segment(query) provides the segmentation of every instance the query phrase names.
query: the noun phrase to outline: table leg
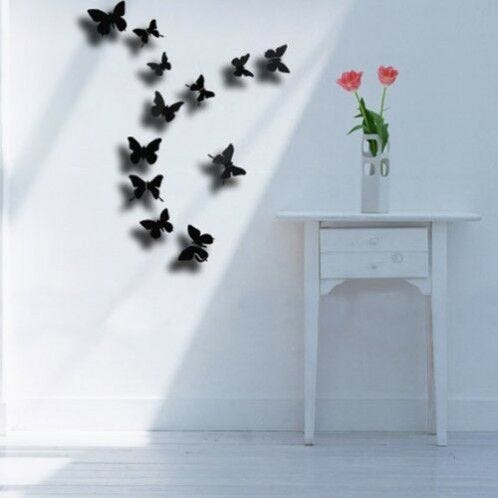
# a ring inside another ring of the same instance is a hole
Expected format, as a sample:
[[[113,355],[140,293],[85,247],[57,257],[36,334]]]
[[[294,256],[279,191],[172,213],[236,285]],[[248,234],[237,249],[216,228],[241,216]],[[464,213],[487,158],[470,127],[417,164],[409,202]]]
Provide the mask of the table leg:
[[[427,353],[427,425],[427,431],[431,434],[435,434],[435,421],[434,378],[433,348],[432,339],[432,316],[431,295],[425,295],[425,314]]]
[[[447,223],[432,223],[432,321],[434,376],[435,418],[437,441],[438,446],[446,446],[447,442],[447,351],[446,328],[446,304],[447,282],[447,267],[446,263],[447,251]]]
[[[304,320],[305,325],[304,338],[305,363],[304,368],[305,373],[304,378],[304,437],[306,445],[313,445],[315,424],[317,359],[319,304],[319,255],[319,222],[305,222],[304,247]]]

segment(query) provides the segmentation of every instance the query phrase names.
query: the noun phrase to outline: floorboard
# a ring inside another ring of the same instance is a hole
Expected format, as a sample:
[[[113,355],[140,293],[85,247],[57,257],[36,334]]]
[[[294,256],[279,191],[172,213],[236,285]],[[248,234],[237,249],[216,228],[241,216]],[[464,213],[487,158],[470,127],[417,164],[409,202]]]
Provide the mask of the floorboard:
[[[28,497],[169,497],[277,497],[392,498],[498,497],[498,433],[467,433],[451,434],[449,447],[443,448],[435,446],[433,437],[425,434],[383,433],[341,433],[319,434],[313,447],[303,447],[301,434],[278,432],[160,432],[154,433],[102,433],[52,434],[14,433],[0,439],[0,494],[1,498]]]

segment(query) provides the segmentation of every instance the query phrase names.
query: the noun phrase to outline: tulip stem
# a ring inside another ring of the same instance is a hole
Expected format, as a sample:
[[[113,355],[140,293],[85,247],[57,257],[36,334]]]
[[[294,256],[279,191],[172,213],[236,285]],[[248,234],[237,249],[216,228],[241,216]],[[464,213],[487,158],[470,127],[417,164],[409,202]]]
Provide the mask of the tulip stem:
[[[383,115],[384,109],[384,105],[386,93],[387,87],[385,86],[384,85],[382,93],[381,102],[380,116],[382,117]]]

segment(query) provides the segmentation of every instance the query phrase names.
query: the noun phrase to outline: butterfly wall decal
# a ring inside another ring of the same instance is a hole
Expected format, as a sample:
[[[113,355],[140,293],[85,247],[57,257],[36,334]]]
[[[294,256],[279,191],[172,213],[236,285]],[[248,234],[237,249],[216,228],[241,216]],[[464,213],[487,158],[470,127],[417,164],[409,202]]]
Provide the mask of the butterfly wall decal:
[[[232,160],[234,152],[234,146],[230,143],[225,149],[222,153],[215,156],[208,154],[214,164],[223,166],[223,170],[220,177],[222,182],[223,183],[232,176],[236,176],[245,175],[246,171],[242,168],[234,165]]]
[[[134,33],[140,38],[142,42],[142,47],[149,42],[149,36],[153,36],[157,38],[164,36],[158,32],[156,20],[152,19],[150,23],[148,28],[138,28],[133,30],[133,34]]]
[[[157,160],[157,152],[159,149],[162,139],[158,138],[152,141],[146,146],[142,146],[135,138],[130,136],[128,137],[129,147],[131,151],[130,156],[130,161],[134,164],[138,164],[142,160],[146,160],[150,165],[154,164]]]
[[[161,57],[161,61],[158,63],[153,62],[147,63],[147,67],[148,65],[154,73],[158,76],[162,76],[164,72],[164,71],[169,70],[172,68],[171,64],[168,60],[168,58],[166,52],[163,52]]]
[[[245,76],[250,77],[254,77],[253,73],[245,68],[245,64],[249,61],[250,56],[249,52],[239,58],[234,58],[231,62],[235,69],[233,73],[234,76],[239,77]]]
[[[289,68],[280,60],[285,53],[287,49],[287,45],[285,44],[275,49],[275,50],[271,49],[267,50],[264,55],[266,59],[268,59],[266,67],[271,72],[278,71],[284,73],[290,73]]]
[[[169,220],[170,219],[168,210],[166,207],[161,213],[158,220],[144,220],[140,221],[141,226],[149,231],[149,235],[153,238],[156,239],[160,238],[163,231],[170,233],[173,231],[173,226]]]
[[[134,189],[133,196],[129,201],[131,202],[135,199],[140,199],[146,191],[150,192],[154,199],[158,199],[163,202],[163,200],[160,196],[160,189],[163,178],[163,175],[158,175],[150,181],[145,181],[139,177],[135,175],[130,175],[129,178],[131,182]]]
[[[90,17],[97,25],[97,31],[102,35],[106,35],[110,33],[111,27],[121,31],[126,30],[127,24],[123,16],[125,15],[125,1],[119,1],[114,8],[112,12],[107,13],[98,9],[90,9],[87,11]]]
[[[197,101],[199,103],[206,99],[214,97],[215,93],[206,89],[204,86],[205,82],[202,74],[197,78],[196,82],[190,85],[186,85],[191,91],[198,92]]]
[[[179,101],[174,103],[170,105],[166,105],[162,96],[160,92],[156,90],[154,100],[154,104],[151,108],[151,115],[154,117],[163,117],[168,122],[172,121],[175,117],[177,111],[181,108],[184,103],[183,101]]]
[[[189,261],[194,259],[198,262],[205,262],[208,258],[208,253],[205,246],[213,243],[214,239],[210,234],[206,233],[202,234],[199,229],[189,224],[187,229],[192,242],[189,246],[182,250],[178,258],[179,261]]]

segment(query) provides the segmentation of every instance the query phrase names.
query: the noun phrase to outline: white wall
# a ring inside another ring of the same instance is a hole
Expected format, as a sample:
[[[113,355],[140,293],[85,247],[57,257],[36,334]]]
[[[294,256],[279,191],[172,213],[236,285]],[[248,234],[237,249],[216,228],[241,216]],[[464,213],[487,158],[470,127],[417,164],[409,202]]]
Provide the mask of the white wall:
[[[449,341],[450,429],[498,429],[498,296],[496,169],[495,151],[498,66],[496,60],[498,5],[495,1],[391,1],[203,1],[127,0],[130,28],[156,17],[165,39],[134,57],[122,40],[91,47],[76,20],[93,3],[80,0],[11,0],[11,39],[6,170],[8,220],[6,245],[5,338],[6,389],[10,429],[298,428],[301,422],[303,354],[302,325],[302,227],[276,222],[275,213],[283,208],[359,209],[359,136],[344,136],[352,123],[354,101],[334,83],[343,69],[364,69],[364,93],[368,103],[379,99],[375,70],[379,64],[392,64],[400,69],[399,81],[389,94],[392,147],[392,209],[468,209],[483,213],[483,222],[450,228],[449,252]],[[388,282],[373,284],[348,283],[323,300],[321,310],[318,429],[423,429],[425,421],[425,340],[422,296],[406,284]],[[159,89],[171,99],[201,71],[217,94],[204,111],[181,114],[164,133],[159,162],[150,171],[165,173],[164,191],[176,230],[164,243],[145,251],[131,233],[146,213],[139,205],[124,211],[121,184],[126,182],[118,150],[130,134],[146,142],[157,134],[141,124],[141,115],[154,90],[136,76],[145,63],[158,57],[164,46],[174,66]],[[226,61],[249,50],[254,55],[286,41],[289,45],[287,61],[292,71],[279,85],[249,80],[243,89],[224,86],[221,68]],[[236,188],[213,193],[201,168],[206,156],[231,141],[236,145],[236,161],[249,172]],[[215,236],[210,259],[197,273],[171,270],[179,248],[177,237],[190,222]]]

